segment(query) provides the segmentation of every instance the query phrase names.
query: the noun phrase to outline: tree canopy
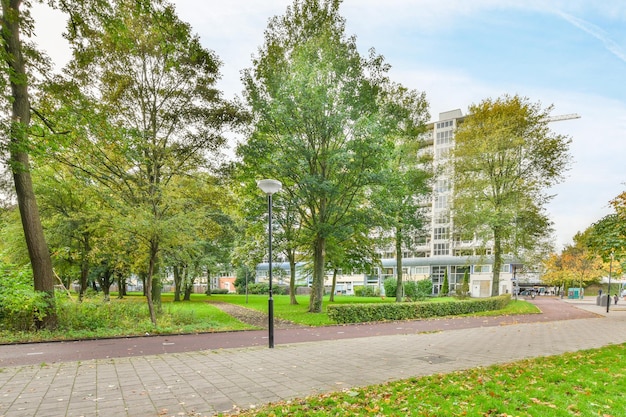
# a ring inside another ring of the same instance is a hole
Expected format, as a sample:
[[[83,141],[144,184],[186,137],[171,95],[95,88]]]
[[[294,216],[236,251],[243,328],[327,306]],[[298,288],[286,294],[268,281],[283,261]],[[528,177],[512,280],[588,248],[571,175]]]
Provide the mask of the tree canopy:
[[[499,277],[503,253],[517,253],[522,250],[535,248],[551,230],[551,223],[545,211],[545,205],[551,197],[545,191],[562,179],[570,161],[569,148],[570,138],[551,132],[548,126],[551,107],[543,109],[539,103],[533,103],[523,97],[506,95],[496,99],[486,99],[469,107],[469,114],[462,123],[455,134],[455,146],[450,158],[453,172],[453,220],[455,229],[465,234],[473,235],[480,241],[493,247],[494,262],[492,285],[492,295],[499,294]]]
[[[238,149],[244,164],[254,171],[256,179],[274,178],[283,182],[284,192],[275,199],[286,198],[296,203],[308,241],[313,260],[313,276],[309,312],[321,312],[328,242],[335,236],[348,236],[356,210],[366,210],[366,191],[381,180],[380,172],[392,147],[388,137],[388,124],[384,122],[379,100],[385,84],[388,67],[381,56],[372,51],[368,57],[362,57],[358,52],[355,38],[346,36],[344,19],[339,14],[340,0],[296,0],[283,15],[272,18],[265,33],[265,41],[253,61],[253,67],[244,72],[245,97],[253,112],[254,129],[247,143]]]

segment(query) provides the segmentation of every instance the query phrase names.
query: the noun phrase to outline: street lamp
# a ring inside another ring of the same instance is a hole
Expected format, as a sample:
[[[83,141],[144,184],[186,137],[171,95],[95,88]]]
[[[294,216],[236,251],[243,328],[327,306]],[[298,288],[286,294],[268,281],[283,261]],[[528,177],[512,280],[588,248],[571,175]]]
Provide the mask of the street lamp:
[[[607,298],[607,313],[609,313],[609,309],[611,300],[610,292],[611,286],[610,288],[611,283],[612,267],[613,260],[614,256],[614,252],[612,250],[611,255],[611,256],[608,281]]]
[[[268,317],[269,344],[269,348],[274,348],[273,305],[272,278],[272,195],[281,190],[282,186],[281,182],[273,179],[264,179],[257,182],[258,187],[267,195],[268,203],[268,247],[269,281]]]

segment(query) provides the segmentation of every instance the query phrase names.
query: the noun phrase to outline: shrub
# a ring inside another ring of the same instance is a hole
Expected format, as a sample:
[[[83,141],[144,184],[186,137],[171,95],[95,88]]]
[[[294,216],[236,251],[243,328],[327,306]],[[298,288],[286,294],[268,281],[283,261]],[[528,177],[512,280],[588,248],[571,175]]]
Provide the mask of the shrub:
[[[85,298],[81,303],[63,296],[57,298],[57,312],[59,329],[63,329],[75,331],[94,331],[104,328],[122,328],[126,327],[124,321],[130,319],[137,322],[149,320],[149,312],[146,304],[133,302],[113,302],[105,301],[100,298]]]
[[[469,288],[469,272],[467,269],[464,273],[462,284],[460,290],[461,291],[457,291],[457,297],[463,299],[468,297],[470,289]]]
[[[229,292],[229,290],[228,289],[218,288],[213,288],[215,289],[211,289],[211,294],[228,294]]]
[[[411,300],[424,300],[432,294],[432,280],[428,279],[417,281],[407,281],[404,285],[405,296]]]
[[[248,286],[248,294],[269,294],[269,284],[265,283],[249,283]]]
[[[388,297],[394,297],[396,296],[397,288],[397,279],[393,278],[386,278],[383,284],[385,291],[385,295]]]
[[[47,306],[45,293],[34,291],[32,273],[29,267],[17,267],[0,263],[0,328],[10,330],[30,330],[34,324],[35,319],[40,320],[44,318]]]
[[[376,297],[380,296],[380,292],[378,288],[376,288],[369,286],[355,286],[354,288],[355,296],[362,297]]]
[[[341,324],[390,320],[403,320],[465,314],[502,309],[510,302],[510,295],[479,299],[462,300],[454,302],[422,302],[398,303],[352,304],[328,305],[327,310],[329,318],[334,321]]]
[[[445,269],[444,276],[444,278],[441,290],[441,295],[443,296],[445,296],[449,295],[449,285],[448,274],[447,269]]]

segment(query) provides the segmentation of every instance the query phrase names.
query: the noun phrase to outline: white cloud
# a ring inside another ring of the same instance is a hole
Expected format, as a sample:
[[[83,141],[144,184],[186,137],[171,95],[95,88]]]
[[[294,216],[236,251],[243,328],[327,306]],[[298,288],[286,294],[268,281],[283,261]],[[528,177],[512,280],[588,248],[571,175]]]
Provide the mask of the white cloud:
[[[614,41],[610,37],[608,33],[595,25],[582,19],[576,17],[560,11],[558,14],[567,21],[602,42],[607,50],[608,50],[622,61],[626,63],[626,54],[622,48]]]

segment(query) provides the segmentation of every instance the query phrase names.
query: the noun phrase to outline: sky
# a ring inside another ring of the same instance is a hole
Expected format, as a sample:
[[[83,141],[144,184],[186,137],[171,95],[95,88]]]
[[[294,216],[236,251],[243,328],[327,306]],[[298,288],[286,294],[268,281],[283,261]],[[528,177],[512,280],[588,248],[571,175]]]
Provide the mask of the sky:
[[[362,55],[372,47],[391,65],[390,78],[411,89],[426,92],[432,121],[442,112],[459,108],[466,115],[468,107],[485,99],[517,94],[545,107],[554,106],[553,115],[577,113],[582,118],[551,123],[550,127],[555,133],[567,135],[572,139],[570,150],[573,162],[563,182],[548,191],[554,196],[547,206],[548,213],[554,224],[556,249],[572,243],[572,237],[612,211],[608,202],[626,189],[626,2],[618,0],[344,0],[339,10],[346,21],[346,34],[355,36]],[[263,33],[271,16],[283,15],[291,0],[172,0],[181,19],[189,23],[205,48],[215,51],[222,62],[220,86],[226,97],[241,96],[240,71],[251,66],[251,60],[264,40]],[[35,41],[61,65],[69,58],[69,50],[61,37],[64,16],[39,5],[34,13],[37,35]]]

